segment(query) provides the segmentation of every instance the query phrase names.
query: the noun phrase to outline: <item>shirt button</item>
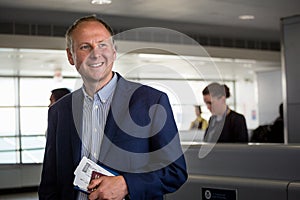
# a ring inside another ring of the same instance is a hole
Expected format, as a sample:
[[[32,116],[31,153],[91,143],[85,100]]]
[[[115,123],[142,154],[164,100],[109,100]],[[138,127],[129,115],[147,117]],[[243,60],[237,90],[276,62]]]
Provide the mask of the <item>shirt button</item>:
[[[98,109],[98,105],[97,106],[96,104],[95,109]]]
[[[97,129],[95,127],[94,132],[97,132]]]

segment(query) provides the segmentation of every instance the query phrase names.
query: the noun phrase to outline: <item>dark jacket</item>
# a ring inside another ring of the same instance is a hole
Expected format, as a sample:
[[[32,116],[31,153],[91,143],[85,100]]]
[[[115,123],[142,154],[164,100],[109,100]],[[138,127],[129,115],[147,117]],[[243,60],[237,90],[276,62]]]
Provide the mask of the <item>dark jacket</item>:
[[[246,124],[246,121],[244,116],[232,110],[230,110],[228,114],[219,121],[216,120],[216,116],[212,116],[209,121],[209,125],[205,132],[204,141],[209,142],[216,141],[214,142],[225,143],[247,143],[248,141],[248,132]],[[212,138],[212,141],[207,141],[209,136],[209,134],[214,134]]]
[[[176,191],[187,180],[186,163],[181,148],[177,129],[167,95],[150,87],[127,81],[118,74],[118,81],[105,126],[103,142],[101,146],[99,162],[104,165],[113,169],[123,175],[126,181],[129,193],[132,200],[139,200],[162,199],[164,194]],[[48,119],[48,127],[47,140],[41,181],[39,189],[39,199],[71,200],[76,198],[76,192],[73,187],[74,171],[81,159],[81,132],[83,97],[83,91],[80,89],[66,96],[53,106],[49,108]]]

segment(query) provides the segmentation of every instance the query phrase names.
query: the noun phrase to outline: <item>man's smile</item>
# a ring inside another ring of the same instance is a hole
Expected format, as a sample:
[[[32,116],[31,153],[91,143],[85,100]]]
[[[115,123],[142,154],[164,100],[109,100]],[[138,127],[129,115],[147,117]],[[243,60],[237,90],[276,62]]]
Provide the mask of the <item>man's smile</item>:
[[[91,63],[87,65],[90,67],[97,68],[102,66],[104,63],[105,62],[101,62],[97,63]]]

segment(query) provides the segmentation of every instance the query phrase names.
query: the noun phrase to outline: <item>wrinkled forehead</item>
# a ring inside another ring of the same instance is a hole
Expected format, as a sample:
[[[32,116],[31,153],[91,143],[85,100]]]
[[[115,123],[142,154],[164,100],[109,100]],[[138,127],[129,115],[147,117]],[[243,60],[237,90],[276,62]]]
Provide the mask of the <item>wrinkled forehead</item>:
[[[90,35],[100,35],[104,37],[106,39],[108,39],[112,37],[111,33],[107,29],[103,24],[97,21],[86,21],[79,23],[73,31],[72,30],[71,36],[73,37],[79,35],[87,36]]]
[[[74,27],[69,33],[69,34],[67,38],[67,46],[73,48],[74,41],[76,40],[77,41],[80,39],[88,39],[94,37],[98,37],[98,40],[101,41],[108,41],[114,43],[114,41],[110,31],[106,28],[107,27],[100,22],[95,20],[91,20],[87,21],[82,21],[74,26]]]

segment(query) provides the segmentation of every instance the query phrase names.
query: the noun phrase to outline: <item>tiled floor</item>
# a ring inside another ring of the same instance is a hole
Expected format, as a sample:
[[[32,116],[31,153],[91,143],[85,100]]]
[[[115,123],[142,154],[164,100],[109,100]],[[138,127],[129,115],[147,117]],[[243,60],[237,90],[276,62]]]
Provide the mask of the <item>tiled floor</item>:
[[[36,192],[30,192],[28,193],[23,193],[13,194],[7,195],[9,194],[4,195],[0,195],[0,200],[38,200],[38,196]]]

